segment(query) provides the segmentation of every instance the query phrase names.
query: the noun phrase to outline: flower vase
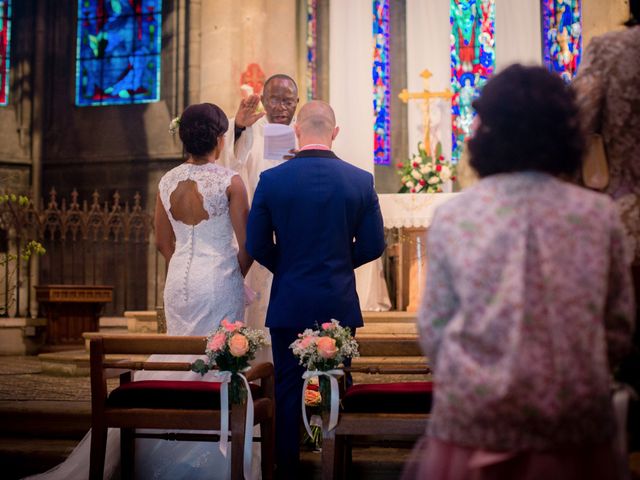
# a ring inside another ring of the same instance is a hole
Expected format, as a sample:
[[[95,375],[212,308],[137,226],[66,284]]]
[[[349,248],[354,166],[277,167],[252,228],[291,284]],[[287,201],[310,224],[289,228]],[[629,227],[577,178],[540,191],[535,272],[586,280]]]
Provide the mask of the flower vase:
[[[246,388],[243,381],[237,373],[232,373],[231,380],[229,386],[229,400],[231,404],[240,404],[245,403],[247,399],[247,395]]]
[[[319,377],[319,390],[321,397],[321,402],[320,407],[322,412],[329,412],[331,407],[331,386],[329,377],[323,375]]]

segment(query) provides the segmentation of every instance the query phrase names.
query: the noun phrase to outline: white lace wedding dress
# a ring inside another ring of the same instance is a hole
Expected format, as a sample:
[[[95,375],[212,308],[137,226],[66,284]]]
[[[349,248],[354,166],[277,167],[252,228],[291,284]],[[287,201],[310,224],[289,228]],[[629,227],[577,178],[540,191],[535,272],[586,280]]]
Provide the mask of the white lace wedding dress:
[[[231,321],[244,319],[244,293],[243,280],[237,258],[237,246],[229,215],[229,203],[225,192],[236,172],[214,164],[197,165],[184,163],[165,174],[159,184],[160,197],[175,233],[176,247],[168,268],[164,294],[164,303],[168,335],[207,335],[218,326],[225,317]],[[146,439],[136,439],[136,479],[229,479],[230,452],[226,459],[221,455],[217,443],[205,442],[181,442]],[[184,181],[194,181],[202,197],[204,209],[209,217],[196,225],[188,225],[174,219],[171,213],[170,194]],[[41,480],[45,479],[86,480],[89,470],[90,431],[64,462],[48,472],[29,478]],[[105,478],[117,478],[119,474],[119,429],[109,429],[105,467]],[[202,375],[191,372],[141,372],[136,373],[135,380],[163,379],[217,381],[213,375]],[[260,478],[260,450],[254,443],[252,478]],[[176,360],[184,361],[185,356],[153,355],[148,359],[152,361]]]

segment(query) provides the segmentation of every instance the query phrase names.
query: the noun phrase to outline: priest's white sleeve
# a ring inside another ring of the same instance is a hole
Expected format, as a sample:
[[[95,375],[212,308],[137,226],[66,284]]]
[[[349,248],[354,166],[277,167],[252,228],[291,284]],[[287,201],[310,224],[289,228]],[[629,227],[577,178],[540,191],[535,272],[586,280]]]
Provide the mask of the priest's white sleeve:
[[[229,120],[229,127],[224,136],[225,145],[220,158],[220,164],[237,172],[243,170],[246,165],[253,146],[253,131],[252,127],[246,127],[236,142],[235,137],[235,122],[233,118]]]

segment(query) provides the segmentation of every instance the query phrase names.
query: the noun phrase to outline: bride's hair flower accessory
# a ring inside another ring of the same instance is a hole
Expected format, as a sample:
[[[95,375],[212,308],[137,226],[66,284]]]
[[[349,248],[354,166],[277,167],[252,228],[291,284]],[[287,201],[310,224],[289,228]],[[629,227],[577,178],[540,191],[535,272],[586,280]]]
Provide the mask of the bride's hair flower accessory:
[[[172,119],[169,126],[169,132],[173,135],[177,133],[179,129],[181,117],[179,116]]]

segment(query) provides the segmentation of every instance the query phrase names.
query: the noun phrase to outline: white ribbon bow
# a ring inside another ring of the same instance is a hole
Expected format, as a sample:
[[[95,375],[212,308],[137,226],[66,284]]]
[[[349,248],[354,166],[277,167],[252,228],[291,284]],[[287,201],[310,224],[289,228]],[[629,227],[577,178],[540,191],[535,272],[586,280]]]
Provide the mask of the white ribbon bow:
[[[313,435],[307,418],[305,404],[305,391],[310,379],[314,377],[326,376],[330,379],[331,395],[329,422],[327,430],[331,431],[336,427],[338,420],[339,408],[339,402],[338,383],[336,377],[344,375],[343,369],[334,369],[333,370],[323,371],[313,370],[315,371],[306,371],[302,376],[305,380],[303,385],[302,404],[302,408],[303,420],[305,428],[311,438]]]
[[[219,378],[221,383],[220,394],[221,419],[220,438],[219,448],[223,456],[227,457],[229,438],[229,398],[228,387],[231,381],[232,376],[232,372],[228,371],[220,371],[215,373],[215,376]],[[243,463],[244,467],[244,478],[247,480],[252,477],[252,451],[253,433],[254,411],[252,395],[249,383],[246,378],[242,373],[238,372],[238,376],[242,379],[245,385],[247,393],[247,402],[245,426],[245,433]]]

